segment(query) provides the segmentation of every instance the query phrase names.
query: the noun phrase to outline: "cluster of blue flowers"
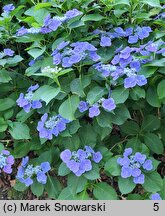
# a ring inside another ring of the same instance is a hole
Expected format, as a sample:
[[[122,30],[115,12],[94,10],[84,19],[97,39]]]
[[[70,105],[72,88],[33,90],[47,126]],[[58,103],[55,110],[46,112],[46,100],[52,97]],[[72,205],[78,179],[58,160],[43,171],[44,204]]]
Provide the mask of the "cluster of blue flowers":
[[[13,56],[15,52],[12,50],[8,48],[7,48],[2,51],[4,52],[0,52],[0,59],[4,57],[8,57],[6,56],[12,57]]]
[[[7,4],[9,5],[5,5],[3,8],[3,12],[6,14],[8,14],[15,9],[15,6],[12,4]]]
[[[66,129],[66,124],[70,122],[70,120],[65,119],[61,116],[59,115],[53,116],[48,119],[48,114],[46,113],[41,117],[41,121],[38,122],[37,131],[38,129],[40,138],[45,138],[49,140],[51,140],[53,137],[53,135],[57,136],[63,131]]]
[[[14,158],[11,154],[10,156],[10,152],[7,150],[2,150],[0,153],[0,174],[2,171],[8,174],[11,174],[12,172],[12,166],[14,163]]]
[[[89,117],[92,118],[96,116],[99,116],[100,114],[100,107],[103,107],[104,110],[109,112],[114,110],[116,107],[115,103],[113,98],[109,98],[107,99],[103,98],[101,99],[96,103],[90,106],[88,102],[82,101],[80,101],[78,108],[81,113],[82,113],[88,110],[89,108]]]
[[[150,197],[151,200],[162,200],[162,199],[159,193],[154,193],[156,194],[152,194]]]
[[[84,173],[89,171],[92,170],[92,165],[91,160],[95,162],[95,163],[99,163],[102,159],[102,155],[100,152],[96,152],[89,146],[85,146],[85,150],[80,149],[77,151],[72,152],[68,149],[67,149],[62,152],[61,151],[60,157],[62,160],[66,165],[76,176],[80,176]]]
[[[76,9],[74,9],[67,11],[62,17],[56,16],[52,18],[51,19],[51,15],[49,14],[45,17],[43,26],[40,28],[35,28],[33,27],[28,29],[24,27],[24,26],[17,30],[16,36],[22,36],[28,34],[36,34],[40,33],[45,34],[50,33],[57,30],[59,26],[60,26],[71,19],[77,16],[82,15],[82,12],[81,12]]]
[[[151,171],[153,168],[152,160],[148,159],[147,159],[146,155],[139,153],[141,152],[136,152],[133,156],[132,153],[133,152],[132,148],[126,148],[123,154],[123,157],[119,157],[117,161],[118,164],[122,167],[121,170],[121,177],[124,178],[128,178],[133,177],[133,182],[136,184],[144,184],[145,180],[145,175],[142,173],[146,171]]]
[[[39,85],[37,84],[33,86],[31,86],[29,87],[26,94],[24,95],[22,92],[20,95],[16,102],[17,102],[17,105],[22,108],[23,108],[26,113],[30,112],[30,110],[31,108],[36,109],[38,109],[42,107],[42,104],[40,100],[34,100],[32,99],[34,94],[34,91],[38,89],[39,87]]]
[[[64,42],[61,42],[53,52],[52,54],[53,58],[53,63],[56,65],[63,64],[61,65],[65,68],[70,67],[75,64],[80,62],[80,61],[85,59],[88,58],[92,60],[93,61],[97,61],[101,58],[100,57],[97,53],[97,48],[96,48],[91,44],[87,42],[77,42],[70,44],[70,47],[68,40],[67,42],[63,41]]]
[[[22,161],[21,165],[18,169],[17,175],[16,177],[19,181],[27,186],[29,186],[33,184],[33,178],[36,177],[36,180],[40,183],[42,184],[46,184],[47,180],[47,178],[46,174],[51,168],[49,162],[44,162],[37,166],[34,166],[30,164],[28,164],[29,160],[29,158],[27,155],[26,157],[22,159]]]

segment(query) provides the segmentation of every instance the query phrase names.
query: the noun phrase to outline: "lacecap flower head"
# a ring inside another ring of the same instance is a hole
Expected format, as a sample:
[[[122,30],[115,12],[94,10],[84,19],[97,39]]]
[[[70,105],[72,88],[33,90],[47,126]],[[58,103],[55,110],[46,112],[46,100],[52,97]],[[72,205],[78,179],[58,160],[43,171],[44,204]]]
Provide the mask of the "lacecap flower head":
[[[135,184],[144,184],[145,180],[145,173],[146,171],[150,171],[153,169],[153,165],[152,160],[146,158],[148,157],[144,154],[139,153],[141,152],[137,152],[134,154],[131,153],[133,152],[132,148],[126,148],[123,154],[123,157],[119,157],[117,161],[118,164],[122,167],[121,170],[121,177],[124,178],[128,178],[132,177]]]
[[[53,138],[53,134],[55,136],[57,136],[63,131],[66,129],[66,125],[71,121],[66,119],[65,119],[60,115],[53,116],[48,118],[48,114],[46,113],[41,117],[41,121],[38,122],[37,131],[38,129],[40,138],[45,138],[49,140],[50,140]]]
[[[14,158],[11,154],[10,156],[10,152],[7,150],[2,150],[0,153],[0,174],[2,171],[8,174],[11,174],[12,172],[12,166],[14,163]]]
[[[92,161],[96,163],[99,163],[102,159],[102,154],[98,151],[99,152],[95,152],[90,146],[85,146],[85,150],[81,149],[80,149],[77,151],[72,152],[68,149],[67,149],[62,152],[61,151],[60,157],[62,160],[66,165],[76,176],[80,176],[84,173],[89,171],[92,170],[92,164],[91,160]]]
[[[43,162],[39,165],[37,166],[31,165],[33,164],[28,164],[29,162],[29,158],[27,155],[26,157],[22,159],[22,161],[21,165],[18,169],[17,175],[16,177],[19,181],[27,186],[29,186],[33,184],[33,180],[35,177],[37,181],[42,184],[46,184],[47,180],[47,178],[46,174],[51,168],[49,162]]]
[[[26,113],[30,112],[30,110],[31,108],[36,109],[38,109],[42,107],[42,104],[40,100],[34,100],[32,99],[34,94],[34,91],[39,88],[39,86],[37,83],[36,85],[29,87],[26,94],[24,95],[22,92],[20,95],[16,102],[17,102],[17,105],[22,108],[23,108]]]

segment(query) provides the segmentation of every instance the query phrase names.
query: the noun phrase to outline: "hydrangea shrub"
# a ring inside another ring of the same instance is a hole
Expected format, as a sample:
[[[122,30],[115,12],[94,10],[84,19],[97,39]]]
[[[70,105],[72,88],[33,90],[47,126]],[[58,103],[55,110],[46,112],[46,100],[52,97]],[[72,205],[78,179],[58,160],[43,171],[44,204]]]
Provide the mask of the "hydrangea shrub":
[[[0,20],[0,35],[1,41],[0,64],[0,176],[2,180],[8,176],[15,182],[14,189],[25,193],[30,190],[37,197],[44,196],[54,199],[71,199],[80,200],[97,199],[118,200],[122,199],[135,200],[158,200],[165,199],[165,181],[164,177],[165,145],[165,83],[164,79],[165,71],[165,4],[164,0],[151,1],[147,0],[134,1],[86,0],[53,0],[41,1],[21,0],[19,1],[5,1],[2,6]]]

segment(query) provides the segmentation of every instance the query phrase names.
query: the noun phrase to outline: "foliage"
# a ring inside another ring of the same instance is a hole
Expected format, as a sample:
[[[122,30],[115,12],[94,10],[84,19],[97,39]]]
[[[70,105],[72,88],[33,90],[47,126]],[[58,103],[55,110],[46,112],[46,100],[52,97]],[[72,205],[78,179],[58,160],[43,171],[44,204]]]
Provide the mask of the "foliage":
[[[123,199],[165,199],[165,190],[163,162],[165,158],[164,152],[165,140],[164,130],[165,124],[165,38],[164,34],[165,28],[165,0],[103,0],[99,1],[93,0],[46,0],[20,0],[18,1],[3,1],[3,5],[0,18],[0,36],[1,42],[0,65],[0,174],[5,171],[10,163],[10,170],[6,172],[9,176],[11,172],[11,165],[16,167],[18,173],[13,172],[12,176],[16,182],[14,189],[22,192],[30,189],[34,195],[38,197],[46,195],[53,199],[102,199],[112,200]],[[8,150],[7,154],[12,161],[8,161],[8,157],[3,155],[4,149]],[[29,161],[25,162],[26,157]]]

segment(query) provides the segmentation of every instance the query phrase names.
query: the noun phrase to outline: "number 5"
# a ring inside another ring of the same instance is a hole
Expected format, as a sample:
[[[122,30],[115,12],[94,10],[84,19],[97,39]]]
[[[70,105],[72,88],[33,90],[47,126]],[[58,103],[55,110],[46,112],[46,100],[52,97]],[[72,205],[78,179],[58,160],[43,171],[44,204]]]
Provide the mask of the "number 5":
[[[154,203],[153,209],[154,211],[158,211],[159,209],[159,203]]]

